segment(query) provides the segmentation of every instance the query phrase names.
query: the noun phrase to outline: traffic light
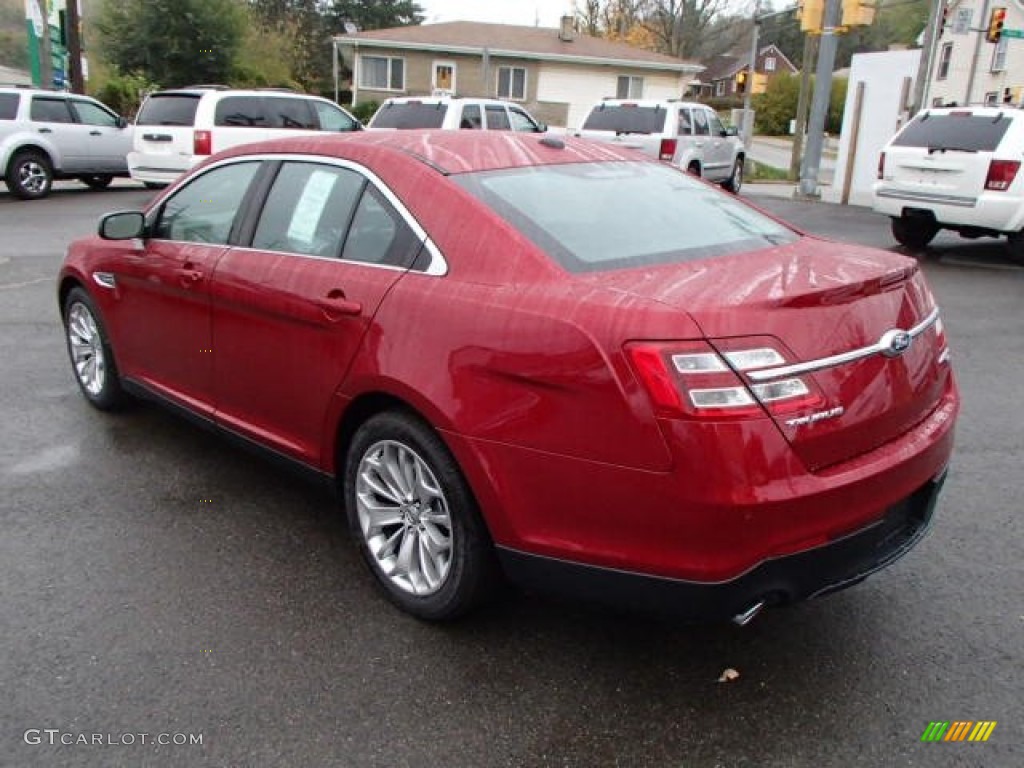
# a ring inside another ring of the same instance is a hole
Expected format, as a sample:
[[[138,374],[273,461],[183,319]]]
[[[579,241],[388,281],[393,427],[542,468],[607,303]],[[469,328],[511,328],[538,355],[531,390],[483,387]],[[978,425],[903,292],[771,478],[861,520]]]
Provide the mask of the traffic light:
[[[802,31],[811,33],[820,34],[822,28],[824,9],[824,0],[800,0],[798,7],[798,17],[800,20],[800,27]]]
[[[998,43],[1001,38],[1007,12],[1005,7],[997,7],[992,9],[988,27],[986,34],[986,41],[993,43]]]
[[[948,4],[944,3],[942,7],[941,16],[941,22],[939,26],[938,33],[939,37],[942,36],[949,21],[950,7]]]
[[[735,88],[736,92],[741,94],[745,93],[747,85],[748,75],[747,70],[742,70],[735,75]]]
[[[842,0],[842,17],[841,24],[846,27],[859,26],[867,26],[872,23],[875,15],[875,5],[861,0]]]
[[[768,75],[764,73],[754,73],[751,82],[751,94],[762,94],[767,91]]]

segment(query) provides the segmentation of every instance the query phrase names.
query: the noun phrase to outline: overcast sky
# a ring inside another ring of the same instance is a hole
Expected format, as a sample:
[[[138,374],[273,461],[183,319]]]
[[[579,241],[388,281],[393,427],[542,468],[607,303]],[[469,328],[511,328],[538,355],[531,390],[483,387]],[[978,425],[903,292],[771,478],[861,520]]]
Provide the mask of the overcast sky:
[[[461,20],[500,23],[533,26],[538,19],[540,26],[557,27],[561,16],[572,11],[572,0],[417,0],[424,11],[425,23],[434,23]]]

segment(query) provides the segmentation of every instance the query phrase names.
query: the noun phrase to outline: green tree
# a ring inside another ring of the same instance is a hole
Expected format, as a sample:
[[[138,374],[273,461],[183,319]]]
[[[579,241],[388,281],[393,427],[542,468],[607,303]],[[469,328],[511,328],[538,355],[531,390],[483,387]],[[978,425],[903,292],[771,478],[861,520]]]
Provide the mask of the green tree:
[[[789,128],[789,121],[795,117],[800,87],[800,77],[796,75],[780,76],[769,79],[765,93],[752,96],[751,104],[755,112],[755,127],[757,133],[768,135],[787,135]]]
[[[96,27],[105,58],[121,72],[132,72],[167,87],[206,82],[224,82],[230,79],[240,45],[246,30],[246,12],[238,0],[105,0]]]

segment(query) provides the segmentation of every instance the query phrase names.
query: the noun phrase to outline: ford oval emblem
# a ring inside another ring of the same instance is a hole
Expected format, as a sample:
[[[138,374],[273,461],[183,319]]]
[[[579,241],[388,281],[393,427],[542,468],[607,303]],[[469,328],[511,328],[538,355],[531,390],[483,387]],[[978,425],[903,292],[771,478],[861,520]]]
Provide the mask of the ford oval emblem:
[[[887,357],[896,357],[903,354],[911,346],[913,339],[911,335],[906,331],[899,329],[893,329],[884,333],[879,342],[880,352]]]

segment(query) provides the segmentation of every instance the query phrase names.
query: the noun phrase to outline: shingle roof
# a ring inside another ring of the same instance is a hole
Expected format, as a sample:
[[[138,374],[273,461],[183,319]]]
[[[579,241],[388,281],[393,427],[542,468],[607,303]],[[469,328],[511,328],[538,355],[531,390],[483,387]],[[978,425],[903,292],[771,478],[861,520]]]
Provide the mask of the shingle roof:
[[[634,67],[693,73],[703,68],[698,62],[682,60],[625,44],[577,33],[572,41],[563,41],[559,36],[559,29],[456,21],[443,23],[398,27],[338,36],[334,39],[341,45],[384,47],[474,53],[482,53],[485,49],[492,55],[518,56],[524,58],[554,60],[584,60],[591,63],[628,63]]]

